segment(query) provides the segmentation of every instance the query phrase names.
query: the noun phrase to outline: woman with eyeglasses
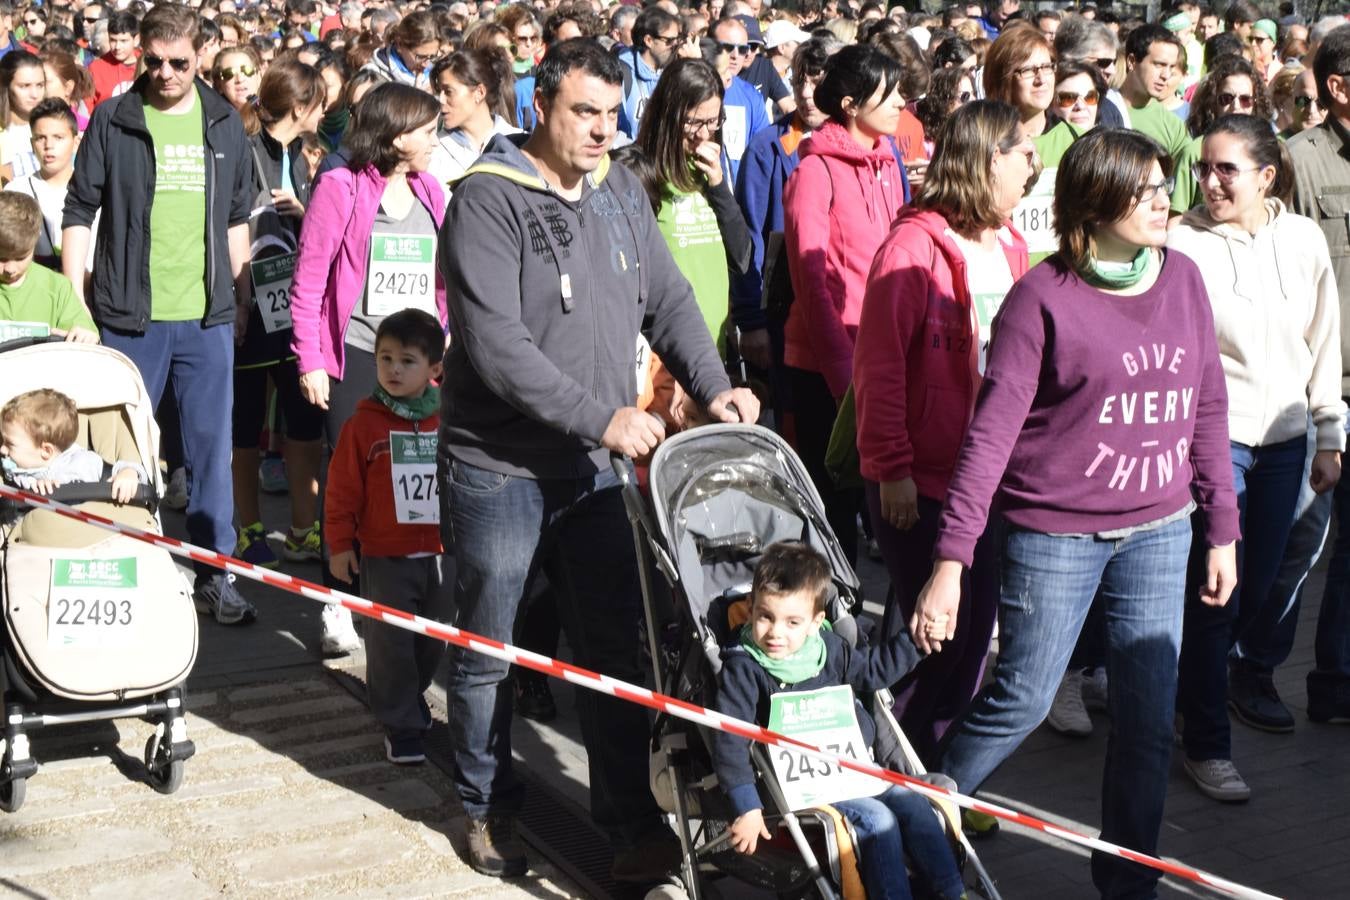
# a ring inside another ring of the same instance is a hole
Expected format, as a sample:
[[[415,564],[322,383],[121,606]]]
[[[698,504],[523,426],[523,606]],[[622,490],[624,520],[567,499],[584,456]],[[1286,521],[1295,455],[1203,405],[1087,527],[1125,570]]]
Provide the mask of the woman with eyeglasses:
[[[513,70],[517,78],[533,75],[534,68],[543,49],[542,27],[535,11],[523,3],[512,3],[499,8],[497,15],[497,23],[505,29],[510,39],[510,49]]]
[[[970,69],[950,67],[936,70],[933,74],[928,92],[915,103],[915,113],[924,129],[925,154],[930,160],[935,150],[935,140],[943,124],[956,110],[975,99],[975,84]]]
[[[30,52],[36,52],[35,48],[37,44],[46,34],[48,19],[48,11],[46,6],[31,6],[23,12],[23,30],[24,40],[29,46]]]
[[[371,59],[363,68],[375,72],[390,82],[412,86],[430,92],[430,68],[440,54],[440,31],[435,14],[427,10],[419,10],[404,17],[389,31],[387,45],[375,51]]]
[[[1184,769],[1202,793],[1224,803],[1246,801],[1252,792],[1233,763],[1228,708],[1241,720],[1266,731],[1293,730],[1292,717],[1283,725],[1267,709],[1274,705],[1273,663],[1263,657],[1259,646],[1280,630],[1287,609],[1271,609],[1267,598],[1282,561],[1304,477],[1309,419],[1317,431],[1308,484],[1316,494],[1332,490],[1340,476],[1340,456],[1345,444],[1339,297],[1326,240],[1318,224],[1287,209],[1294,185],[1293,163],[1265,119],[1247,115],[1223,115],[1208,127],[1194,173],[1205,203],[1185,215],[1167,244],[1197,262],[1206,284],[1226,380],[1231,466],[1238,497],[1242,538],[1238,546],[1239,587],[1225,607],[1206,605],[1189,591],[1180,663],[1179,709],[1183,718]]]
[[[1053,47],[1030,22],[1007,27],[990,48],[983,74],[985,96],[1011,105],[1018,110],[1025,132],[1032,140],[1043,167],[1039,180],[1013,213],[1012,221],[1026,241],[1032,265],[1054,252],[1057,242],[1051,213],[1057,167],[1062,156],[1080,134],[1079,130],[1059,117],[1054,107],[1056,92],[1056,66]]]
[[[1032,142],[1023,135],[1019,113],[1008,104],[989,100],[969,103],[956,110],[941,128],[926,180],[911,205],[903,209],[872,262],[861,313],[852,370],[857,413],[857,444],[869,518],[894,588],[894,602],[887,604],[885,634],[897,632],[908,622],[930,567],[939,514],[980,383],[993,318],[1006,293],[1028,269],[1026,244],[1008,221],[1036,174]],[[934,762],[939,740],[978,690],[997,610],[997,556],[992,537],[982,540],[962,595],[962,620],[948,651],[928,657],[896,687],[896,708],[902,726],[925,761]]]
[[[494,50],[461,50],[438,62],[432,69],[433,91],[441,103],[441,131],[430,169],[432,175],[449,190],[450,183],[459,178],[481,154],[487,142],[496,134],[520,134],[522,130],[515,126],[515,99],[514,80],[509,60],[504,54]]]
[[[1074,60],[1066,60],[1059,63],[1056,70],[1056,83],[1053,107],[1056,114],[1081,134],[1090,130],[1098,124],[1099,115],[1106,101],[1107,84],[1099,68],[1091,63]]]
[[[829,522],[850,560],[857,559],[857,515],[862,500],[856,490],[836,488],[823,462],[839,405],[852,381],[854,345],[870,264],[907,196],[893,139],[903,101],[898,88],[904,74],[896,61],[872,46],[851,45],[832,55],[814,92],[814,104],[829,118],[801,144],[801,161],[786,186],[784,201],[784,234],[794,299],[785,325],[785,370],[795,404],[796,448],[823,499]]]
[[[240,110],[253,101],[257,94],[262,76],[262,65],[257,52],[251,45],[246,44],[221,51],[217,56],[211,75],[212,85],[236,110]]]
[[[1054,207],[1060,250],[1014,285],[1000,308],[982,387],[948,488],[934,550],[935,565],[908,626],[920,651],[944,654],[961,623],[961,583],[995,502],[1003,520],[999,653],[991,681],[951,731],[938,768],[973,793],[1045,717],[1095,595],[1105,603],[1111,727],[1105,754],[1101,840],[1155,854],[1169,777],[1178,655],[1192,535],[1190,513],[1197,505],[1204,512],[1202,600],[1221,607],[1234,586],[1238,519],[1229,457],[1226,393],[1206,284],[1195,262],[1166,248],[1171,158],[1156,142],[1138,132],[1098,128],[1073,143],[1059,164]],[[1159,871],[1098,852],[1092,859],[1092,880],[1103,897],[1154,897]]]

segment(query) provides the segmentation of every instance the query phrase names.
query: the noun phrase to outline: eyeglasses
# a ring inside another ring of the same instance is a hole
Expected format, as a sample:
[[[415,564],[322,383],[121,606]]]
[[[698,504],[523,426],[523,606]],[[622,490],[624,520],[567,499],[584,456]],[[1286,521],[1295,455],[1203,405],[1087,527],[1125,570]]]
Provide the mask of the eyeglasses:
[[[1039,77],[1051,75],[1055,70],[1055,64],[1048,62],[1042,64],[1019,67],[1013,70],[1012,73],[1015,77],[1023,81],[1029,81]]]
[[[958,94],[957,99],[963,104],[970,102],[973,97],[973,93],[969,91],[963,91]]]
[[[44,24],[43,20],[39,18],[33,17],[35,18],[25,18],[25,25],[29,27]]]
[[[422,54],[409,50],[407,55],[416,63],[423,66],[428,65],[436,60],[439,55],[438,53]]]
[[[1056,97],[1057,105],[1061,108],[1071,108],[1081,99],[1086,106],[1095,107],[1099,101],[1099,95],[1097,90],[1093,89],[1084,93],[1068,91],[1058,91]]]
[[[1152,202],[1160,193],[1169,197],[1175,187],[1175,178],[1169,177],[1156,184],[1145,184],[1138,189],[1135,195],[1136,203],[1141,204],[1147,204]]]
[[[1231,184],[1242,172],[1257,171],[1262,167],[1240,168],[1235,164],[1227,162],[1209,163],[1202,161],[1198,161],[1191,166],[1192,173],[1197,182],[1202,182],[1208,179],[1212,172],[1221,184]]]
[[[1095,65],[1101,70],[1106,70],[1111,68],[1117,64],[1117,57],[1104,57],[1092,58],[1088,60]]]
[[[749,54],[751,50],[751,45],[747,43],[743,44],[739,44],[724,42],[719,42],[720,51],[735,55],[738,54],[744,56]]]
[[[236,76],[249,77],[253,77],[257,72],[257,68],[250,64],[242,64],[236,68],[233,67],[218,69],[216,74],[218,79],[224,81],[228,81],[233,80]]]
[[[1219,104],[1224,107],[1235,106],[1242,109],[1252,109],[1254,105],[1254,95],[1250,94],[1235,94],[1227,92],[1221,92],[1218,96]]]
[[[82,20],[84,24],[89,25],[95,24],[101,20],[101,17],[97,16],[92,17],[86,16],[81,16]]]
[[[1314,106],[1321,108],[1321,102],[1318,97],[1310,96],[1294,96],[1293,103],[1296,109],[1303,112]]]
[[[188,58],[163,58],[145,53],[142,58],[145,64],[146,70],[150,72],[159,72],[166,63],[179,73],[185,73],[191,68],[192,60]]]
[[[725,120],[725,114],[720,114],[716,117],[704,119],[687,119],[684,124],[685,131],[689,134],[693,135],[703,131],[714,133],[721,128]]]
[[[652,39],[656,41],[660,41],[667,47],[675,46],[684,40],[684,35],[677,33],[672,35],[651,35]]]
[[[532,45],[538,43],[542,38],[536,34],[519,34],[514,36],[514,40],[516,44],[527,44]]]

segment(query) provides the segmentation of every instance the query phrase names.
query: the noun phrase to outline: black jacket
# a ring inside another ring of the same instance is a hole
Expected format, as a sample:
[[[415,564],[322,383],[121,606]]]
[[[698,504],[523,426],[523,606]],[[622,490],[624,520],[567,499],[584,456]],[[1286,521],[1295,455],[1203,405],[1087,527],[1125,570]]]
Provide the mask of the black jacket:
[[[142,96],[149,76],[142,75],[127,93],[98,105],[81,142],[63,216],[63,228],[78,226],[92,227],[95,213],[102,209],[95,251],[90,304],[96,322],[123,332],[143,333],[150,321],[149,228],[156,173],[154,150],[144,117]],[[207,309],[202,324],[208,326],[233,321],[234,285],[229,259],[227,229],[247,222],[255,192],[253,160],[241,121],[233,107],[200,80],[196,85],[205,121],[207,241],[206,249]]]

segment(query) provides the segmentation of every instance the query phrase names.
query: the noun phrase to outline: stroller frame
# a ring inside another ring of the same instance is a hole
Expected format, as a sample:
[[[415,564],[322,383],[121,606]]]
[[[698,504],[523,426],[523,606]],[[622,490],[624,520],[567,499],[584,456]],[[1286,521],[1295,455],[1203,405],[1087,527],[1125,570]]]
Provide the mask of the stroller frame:
[[[613,468],[621,483],[626,513],[632,527],[646,625],[645,631],[656,690],[678,698],[681,666],[667,667],[658,629],[664,618],[658,606],[660,586],[655,575],[658,571],[671,591],[683,591],[678,563],[663,541],[670,525],[668,511],[646,501],[626,460],[617,454],[612,457]],[[700,877],[704,867],[699,861],[722,848],[730,839],[729,830],[698,847],[688,806],[686,772],[675,762],[668,767],[678,837],[682,848],[681,880],[689,900],[701,900],[705,892]],[[751,746],[751,761],[808,872],[807,886],[814,886],[822,898],[833,900],[839,895],[806,837],[798,817],[788,805],[775,776],[767,746],[756,743]],[[801,503],[800,513],[826,545],[816,548],[828,556],[844,609],[861,598],[859,582],[823,515],[823,503],[809,478],[801,477],[791,484],[773,474],[780,488],[786,487]],[[659,446],[650,466],[651,478],[655,482],[663,460],[686,443],[730,435],[753,437],[766,452],[800,467],[794,451],[778,434],[757,426],[720,424],[704,426],[668,439]],[[885,690],[877,692],[872,714],[881,716],[898,741],[898,752],[907,774],[918,776],[926,774],[921,762],[891,711],[891,694]],[[960,827],[954,832],[984,892],[992,900],[999,900],[998,891]],[[687,750],[686,734],[675,732],[660,733],[660,718],[655,726],[661,752],[675,761]]]

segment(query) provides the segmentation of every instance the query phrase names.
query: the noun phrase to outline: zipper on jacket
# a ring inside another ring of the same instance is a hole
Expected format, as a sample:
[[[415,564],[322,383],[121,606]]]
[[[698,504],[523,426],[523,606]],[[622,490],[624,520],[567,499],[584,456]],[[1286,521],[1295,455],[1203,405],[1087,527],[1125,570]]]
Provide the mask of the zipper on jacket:
[[[204,155],[207,167],[206,178],[206,218],[207,236],[206,245],[207,263],[206,302],[202,322],[204,328],[212,313],[215,271],[213,200],[218,167],[215,161],[214,149],[210,140],[210,132],[215,123],[206,120],[206,112],[203,106],[203,135]],[[231,308],[237,303],[238,297],[231,297]],[[202,100],[199,92],[197,100],[200,104]],[[228,221],[226,238],[228,247]]]

